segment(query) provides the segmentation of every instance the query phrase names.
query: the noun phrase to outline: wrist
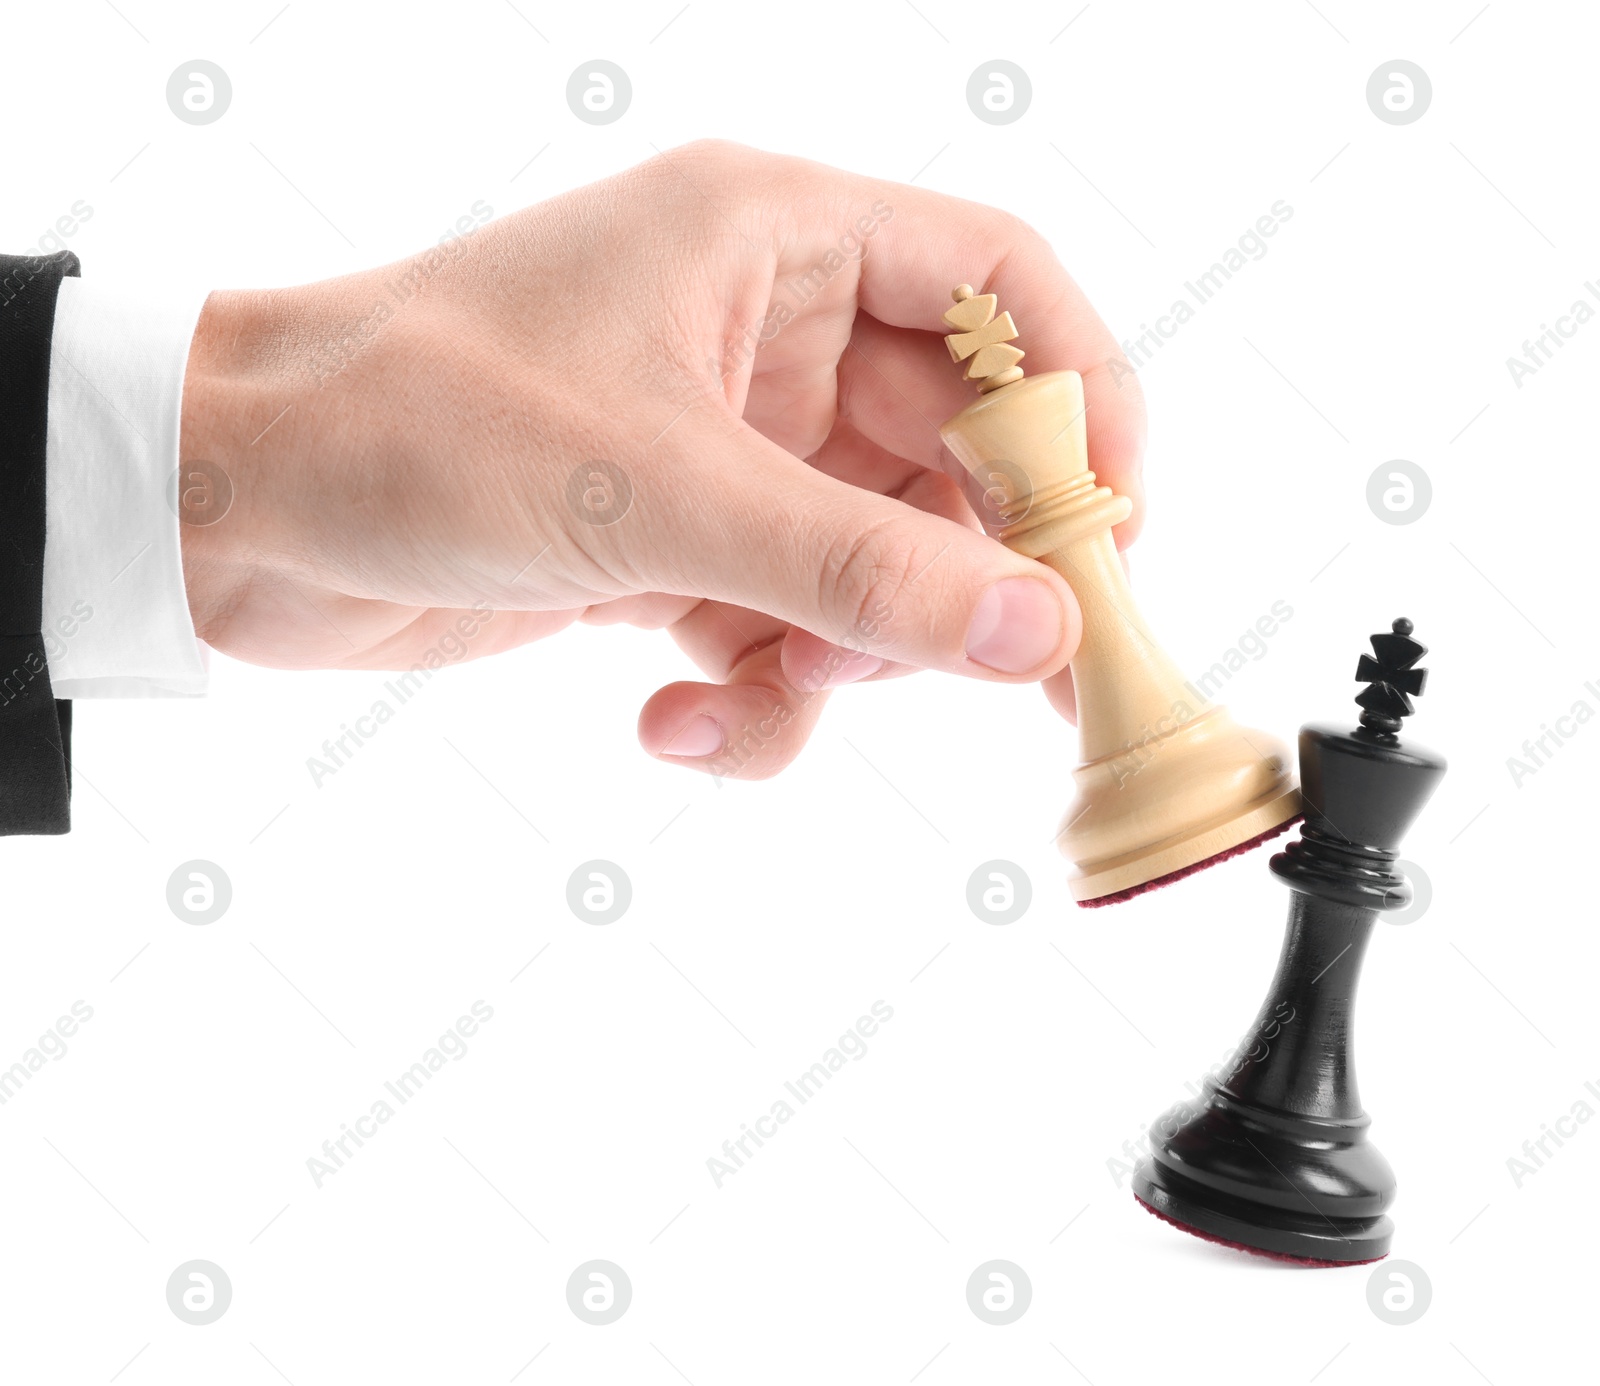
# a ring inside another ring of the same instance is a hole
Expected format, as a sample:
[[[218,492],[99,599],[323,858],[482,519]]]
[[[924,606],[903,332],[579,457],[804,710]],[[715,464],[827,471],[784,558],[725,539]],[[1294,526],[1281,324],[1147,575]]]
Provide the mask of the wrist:
[[[185,583],[195,633],[210,644],[278,542],[272,533],[272,490],[260,484],[272,429],[289,421],[298,405],[292,371],[282,369],[287,357],[286,313],[272,311],[272,301],[287,295],[218,290],[206,298],[190,345],[183,388],[176,495]]]

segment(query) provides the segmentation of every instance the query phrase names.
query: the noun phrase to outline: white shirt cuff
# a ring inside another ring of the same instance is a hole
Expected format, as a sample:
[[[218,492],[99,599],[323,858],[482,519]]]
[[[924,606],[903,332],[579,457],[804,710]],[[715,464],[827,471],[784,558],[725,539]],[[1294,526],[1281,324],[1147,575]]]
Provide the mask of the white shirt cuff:
[[[43,633],[53,691],[58,698],[196,696],[207,691],[207,654],[194,633],[183,578],[179,521],[169,497],[178,463],[182,392],[190,344],[206,294],[200,291],[156,298],[70,276],[62,281],[56,307],[49,386],[46,468],[46,539],[43,578]]]

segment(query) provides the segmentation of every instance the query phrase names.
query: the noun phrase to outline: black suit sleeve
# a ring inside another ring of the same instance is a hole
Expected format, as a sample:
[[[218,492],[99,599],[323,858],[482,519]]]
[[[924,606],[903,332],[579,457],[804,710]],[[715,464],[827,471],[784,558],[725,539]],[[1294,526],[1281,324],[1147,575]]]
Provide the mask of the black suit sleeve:
[[[46,429],[52,341],[56,301],[62,277],[79,274],[79,261],[69,252],[48,256],[20,257],[0,256],[0,546],[0,835],[65,833],[69,830],[71,702],[53,697],[42,629],[42,589],[46,516]]]

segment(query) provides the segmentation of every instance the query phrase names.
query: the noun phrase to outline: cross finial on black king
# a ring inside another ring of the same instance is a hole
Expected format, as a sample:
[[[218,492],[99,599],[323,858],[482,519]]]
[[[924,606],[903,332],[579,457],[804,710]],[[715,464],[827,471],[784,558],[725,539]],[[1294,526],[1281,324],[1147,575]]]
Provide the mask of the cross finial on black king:
[[[1200,1099],[1174,1107],[1150,1129],[1150,1157],[1139,1166],[1132,1185],[1136,1197],[1157,1215],[1202,1237],[1316,1266],[1370,1261],[1388,1254],[1393,1227],[1386,1213],[1396,1188],[1393,1172],[1367,1136],[1370,1120],[1360,1105],[1352,1049],[1354,1004],[1361,963],[1377,914],[1409,904],[1411,888],[1395,862],[1404,834],[1443,776],[1445,760],[1397,735],[1427,677],[1415,664],[1426,652],[1404,617],[1371,639],[1374,655],[1362,655],[1355,677],[1367,685],[1356,699],[1363,711],[1357,728],[1308,723],[1299,734],[1299,761],[1305,816],[1300,836],[1270,860],[1270,870],[1293,891],[1284,942],[1270,992],[1229,1073],[1205,1079]]]
[[[1427,651],[1427,647],[1410,638],[1414,628],[1411,620],[1401,617],[1392,622],[1392,634],[1374,634],[1370,639],[1375,656],[1361,655],[1355,678],[1369,685],[1355,699],[1362,708],[1361,725],[1375,733],[1393,735],[1400,731],[1403,719],[1416,710],[1410,699],[1424,691],[1427,671],[1412,667]]]

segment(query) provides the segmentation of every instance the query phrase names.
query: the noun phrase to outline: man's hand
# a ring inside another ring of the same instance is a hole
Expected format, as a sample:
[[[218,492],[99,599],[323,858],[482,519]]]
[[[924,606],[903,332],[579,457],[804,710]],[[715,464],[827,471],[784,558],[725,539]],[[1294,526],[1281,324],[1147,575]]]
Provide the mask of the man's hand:
[[[212,294],[191,349],[183,407],[181,461],[220,467],[232,485],[232,508],[218,524],[183,526],[185,572],[196,629],[209,644],[237,658],[284,667],[404,668],[469,626],[471,656],[495,653],[582,621],[666,627],[715,683],[672,683],[645,703],[638,732],[649,753],[729,774],[717,754],[743,726],[777,727],[737,773],[756,779],[780,770],[805,742],[831,686],[929,668],[1007,683],[1041,679],[1064,709],[1081,622],[1073,594],[1057,574],[983,536],[936,428],[975,397],[938,339],[952,283],[971,281],[1018,312],[1031,371],[1072,368],[1084,374],[1091,465],[1137,508],[1117,538],[1126,545],[1139,522],[1144,413],[1136,381],[1108,378],[1115,342],[1042,239],[1018,220],[987,207],[731,145],[708,142],[672,151],[619,176],[498,220],[413,261],[292,290]]]

